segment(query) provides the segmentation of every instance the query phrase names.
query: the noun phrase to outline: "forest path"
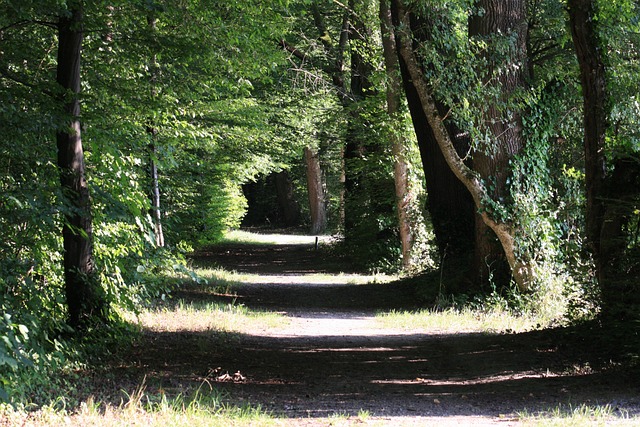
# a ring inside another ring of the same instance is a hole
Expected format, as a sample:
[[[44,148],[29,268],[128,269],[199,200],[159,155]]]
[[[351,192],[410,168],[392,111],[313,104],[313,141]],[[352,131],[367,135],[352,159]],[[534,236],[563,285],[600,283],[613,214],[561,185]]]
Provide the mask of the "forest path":
[[[598,371],[589,365],[591,358],[600,360],[604,357],[581,338],[559,343],[558,338],[566,335],[542,331],[519,334],[444,333],[437,330],[391,330],[376,319],[376,312],[400,308],[413,308],[416,304],[411,285],[396,283],[357,284],[359,276],[349,271],[347,262],[338,261],[326,252],[314,250],[313,244],[289,244],[276,246],[217,247],[199,254],[195,264],[215,264],[241,273],[258,274],[225,294],[204,293],[188,288],[175,295],[182,301],[229,301],[249,308],[276,312],[288,318],[285,326],[257,328],[249,332],[217,335],[214,339],[210,331],[161,331],[147,330],[132,357],[137,378],[145,375],[148,386],[179,391],[206,383],[229,391],[229,403],[257,405],[281,417],[284,425],[414,425],[518,425],[518,411],[534,412],[552,409],[560,405],[586,405],[611,404],[616,411],[637,414],[640,407],[637,382],[616,371]]]

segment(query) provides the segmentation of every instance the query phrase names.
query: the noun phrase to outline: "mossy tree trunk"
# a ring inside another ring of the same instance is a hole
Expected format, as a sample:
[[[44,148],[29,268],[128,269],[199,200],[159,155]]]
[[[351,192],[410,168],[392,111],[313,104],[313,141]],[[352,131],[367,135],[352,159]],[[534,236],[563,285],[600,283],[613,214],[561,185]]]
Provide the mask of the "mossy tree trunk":
[[[514,230],[510,224],[493,215],[486,203],[492,197],[482,176],[476,171],[467,166],[456,150],[454,143],[445,126],[443,119],[424,74],[412,45],[413,39],[410,30],[411,26],[410,15],[401,0],[395,0],[394,5],[397,9],[398,28],[397,35],[400,56],[403,60],[415,89],[415,94],[419,99],[423,114],[426,118],[439,148],[448,166],[453,173],[467,189],[471,196],[482,220],[496,236],[499,241],[512,275],[519,288],[524,291],[529,288],[533,273],[531,265],[525,261],[518,258]],[[497,150],[504,150],[504,155],[509,156],[509,150],[498,145]],[[512,11],[504,11],[508,16]]]
[[[496,203],[504,205],[509,204],[510,192],[508,182],[511,172],[510,162],[522,151],[525,145],[521,115],[514,103],[517,93],[525,88],[527,77],[527,8],[525,0],[478,0],[475,5],[483,11],[472,15],[469,21],[469,36],[484,41],[487,47],[482,53],[483,58],[482,69],[476,70],[488,92],[497,94],[487,97],[478,126],[479,133],[487,136],[486,140],[477,142],[473,155],[473,167],[484,184],[489,198]],[[486,282],[490,276],[500,287],[509,283],[509,269],[502,246],[491,227],[485,223],[481,215],[476,215],[475,260],[475,269],[478,273],[480,282]],[[495,46],[504,37],[511,38],[511,47],[505,59]]]

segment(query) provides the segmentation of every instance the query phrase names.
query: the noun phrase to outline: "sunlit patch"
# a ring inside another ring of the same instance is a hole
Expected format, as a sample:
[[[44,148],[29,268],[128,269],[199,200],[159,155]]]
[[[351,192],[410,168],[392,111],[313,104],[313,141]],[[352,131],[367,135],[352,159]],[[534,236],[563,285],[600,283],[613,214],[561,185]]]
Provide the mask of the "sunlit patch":
[[[526,379],[539,379],[553,377],[561,377],[561,374],[549,372],[526,371],[520,372],[507,372],[500,374],[471,378],[467,377],[461,378],[435,379],[418,377],[411,379],[383,379],[369,381],[373,384],[390,385],[417,385],[440,386],[465,386],[509,382]]]
[[[298,353],[302,354],[309,353],[320,353],[324,352],[331,353],[356,352],[362,352],[366,353],[373,352],[396,352],[401,350],[396,348],[384,347],[357,347],[335,348],[315,348],[309,349],[291,350],[290,353]]]
[[[242,274],[235,277],[232,275],[230,279],[242,284],[270,284],[274,285],[283,284],[298,284],[308,286],[315,286],[345,284],[359,284],[382,283],[387,283],[397,279],[397,276],[381,275],[341,274],[331,275],[316,273],[309,274],[283,275],[264,275]]]
[[[277,234],[265,234],[255,233],[239,230],[234,230],[226,232],[224,238],[225,239],[224,243],[257,244],[282,245],[315,245],[316,241],[316,236],[303,235]],[[334,241],[336,237],[330,236],[317,236],[318,240],[318,243],[326,244]]]

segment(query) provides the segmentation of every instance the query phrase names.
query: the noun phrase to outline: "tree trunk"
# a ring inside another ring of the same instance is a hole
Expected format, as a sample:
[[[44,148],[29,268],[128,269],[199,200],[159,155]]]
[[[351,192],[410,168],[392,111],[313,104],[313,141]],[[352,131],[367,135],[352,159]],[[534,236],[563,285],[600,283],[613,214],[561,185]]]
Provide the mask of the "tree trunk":
[[[340,186],[339,197],[338,215],[339,217],[339,228],[344,232],[345,228],[346,216],[346,211],[345,207],[346,203],[346,172],[344,146],[341,146],[339,154],[340,168],[340,173],[339,180],[341,187]]]
[[[70,121],[68,127],[57,132],[56,136],[58,153],[58,162],[62,191],[67,201],[69,208],[62,231],[64,251],[63,263],[65,283],[65,295],[69,313],[69,324],[73,327],[81,327],[93,320],[104,320],[106,303],[95,278],[92,239],[91,201],[88,187],[85,177],[85,169],[81,134],[79,93],[81,80],[80,65],[83,35],[82,30],[83,17],[81,3],[70,10],[68,16],[60,17],[58,23],[57,83],[64,89],[59,101],[64,105],[64,111],[68,116]]]
[[[159,180],[157,164],[155,160],[157,153],[156,145],[152,143],[149,146],[150,170],[151,186],[151,212],[154,225],[154,230],[156,245],[162,247],[165,245],[162,225],[161,214],[160,192],[159,185]],[[152,132],[152,138],[155,138],[155,132]]]
[[[425,178],[428,197],[427,205],[441,259],[453,257],[460,258],[466,263],[468,254],[472,253],[474,246],[474,221],[475,209],[473,200],[469,192],[452,171],[442,153],[428,119],[425,115],[418,90],[405,61],[402,55],[398,55],[404,89],[418,144]],[[462,157],[468,153],[470,144],[468,136],[451,123],[444,124],[458,154]],[[426,32],[429,25],[412,16],[407,18],[411,26],[411,35],[419,42],[426,42],[431,37]],[[399,3],[394,0],[392,4],[392,13],[395,26],[400,26],[400,18],[398,13]],[[449,111],[445,106],[436,104],[439,112]],[[398,37],[396,43],[399,50],[404,42]],[[409,44],[405,47],[412,48],[411,38],[404,41]]]
[[[317,152],[309,147],[305,147],[304,152],[306,167],[306,173],[308,194],[311,220],[311,234],[321,234],[325,232],[327,227],[326,202],[326,198],[323,179],[323,175],[318,154]]]
[[[596,17],[592,0],[568,0],[568,4],[570,26],[579,66],[583,97],[584,135],[586,202],[586,233],[589,247],[594,257],[597,272],[601,273],[600,246],[601,230],[605,207],[602,195],[605,176],[605,161],[604,150],[607,128],[608,110],[607,105],[608,97],[606,85],[604,61],[601,55],[601,48],[596,29]]]
[[[157,160],[157,148],[155,142],[158,132],[152,122],[147,128],[147,133],[149,134],[152,141],[149,145],[149,172],[151,184],[151,214],[154,226],[154,233],[157,246],[162,247],[165,245],[162,224],[162,219],[160,193]],[[149,67],[150,73],[151,93],[152,97],[157,97],[157,92],[155,86],[158,78],[159,66],[157,59],[157,55],[153,54]],[[157,26],[157,18],[150,15],[146,18],[150,32],[155,33]]]
[[[606,175],[605,141],[609,127],[609,95],[607,91],[605,68],[603,54],[604,48],[598,36],[596,6],[592,0],[568,0],[568,6],[570,27],[580,70],[583,100],[586,201],[586,234],[589,248],[595,261],[596,274],[603,298],[603,314],[619,314],[631,300],[637,299],[637,291],[634,287],[637,276],[624,271],[623,261],[627,244],[624,229],[632,216],[638,199],[640,180],[640,165],[635,158],[620,158],[615,163],[615,167],[610,176]]]
[[[407,30],[411,28],[409,14],[405,9],[402,1],[396,0],[399,23],[397,35],[399,51],[414,85],[422,107],[424,115],[427,119],[436,141],[450,169],[469,191],[484,222],[496,235],[500,242],[515,281],[521,290],[528,289],[533,273],[531,266],[516,256],[516,244],[514,240],[514,232],[510,225],[495,218],[483,203],[489,196],[485,183],[478,174],[467,166],[460,157],[444,125],[443,120],[415,54],[411,46],[411,35]]]
[[[318,2],[314,2],[311,6],[311,10],[316,28],[318,29],[319,38],[323,45],[327,57],[328,63],[324,68],[326,73],[330,76],[339,101],[346,110],[353,101],[346,83],[346,72],[345,57],[349,42],[350,16],[349,11],[343,11],[337,46],[333,43],[325,22],[325,16],[319,8]],[[339,228],[344,231],[347,227],[346,224],[346,214],[347,182],[345,158],[346,158],[345,147],[341,145],[340,150],[340,178],[341,188],[339,194],[339,204],[338,208]]]
[[[387,111],[392,122],[391,136],[392,140],[392,152],[394,156],[394,176],[396,203],[399,231],[402,248],[402,263],[404,268],[409,268],[411,264],[412,249],[414,240],[413,229],[409,210],[411,197],[408,176],[408,166],[406,158],[406,149],[394,125],[399,122],[399,116],[401,104],[401,81],[392,18],[388,0],[380,0],[380,16],[383,50],[387,79],[387,89],[386,93],[387,103]]]
[[[482,181],[492,189],[487,195],[494,201],[502,204],[506,203],[510,196],[507,183],[510,173],[510,161],[521,152],[525,144],[521,116],[515,107],[499,108],[499,103],[511,105],[514,94],[525,86],[526,82],[527,37],[526,0],[479,0],[475,4],[484,11],[473,15],[469,21],[469,35],[487,41],[487,48],[484,52],[487,67],[477,72],[482,76],[484,86],[499,90],[499,99],[487,98],[479,129],[482,134],[489,135],[489,140],[479,144],[473,155],[473,167]],[[508,284],[509,278],[504,252],[496,236],[480,215],[476,215],[476,226],[475,264],[481,281],[485,282],[490,276],[500,285]],[[515,41],[508,57],[496,59],[496,54],[493,50],[494,39],[513,36]]]

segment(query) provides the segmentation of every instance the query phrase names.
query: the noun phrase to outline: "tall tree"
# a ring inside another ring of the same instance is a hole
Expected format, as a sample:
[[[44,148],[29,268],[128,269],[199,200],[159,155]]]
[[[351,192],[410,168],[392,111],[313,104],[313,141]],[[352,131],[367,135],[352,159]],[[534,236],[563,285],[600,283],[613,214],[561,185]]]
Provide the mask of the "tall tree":
[[[458,260],[453,264],[467,264],[469,255],[473,253],[474,243],[474,220],[475,210],[473,201],[468,191],[452,171],[447,162],[438,144],[434,132],[422,106],[419,90],[419,82],[414,80],[403,55],[399,54],[399,60],[403,85],[420,153],[428,193],[427,206],[434,231],[439,254],[443,265],[449,265],[450,260]],[[394,26],[398,27],[405,24],[410,25],[410,38],[395,37],[399,52],[404,47],[417,50],[423,44],[431,43],[433,38],[432,32],[438,23],[438,19],[442,14],[432,5],[424,5],[430,9],[423,14],[411,13],[405,22],[400,22],[399,9],[402,5],[395,0],[390,3]],[[461,130],[452,120],[445,120],[444,125],[459,156],[464,157],[470,149],[469,133]],[[450,108],[434,98],[440,116],[445,117]],[[421,63],[422,72],[432,72],[427,64]]]
[[[580,76],[583,93],[585,172],[586,196],[586,232],[589,245],[599,263],[600,234],[604,212],[603,188],[605,176],[605,142],[607,130],[607,122],[609,114],[604,62],[596,28],[597,17],[595,13],[593,0],[569,0],[568,5],[571,30],[580,70]]]
[[[345,4],[337,2],[313,2],[312,13],[315,27],[323,49],[322,60],[325,64],[321,68],[329,77],[342,108],[341,115],[346,118],[344,125],[344,220],[345,242],[357,258],[368,263],[375,258],[381,259],[389,256],[397,244],[393,228],[397,228],[393,220],[393,181],[389,172],[381,169],[390,164],[386,161],[390,156],[375,129],[373,116],[384,114],[382,99],[374,81],[376,49],[373,28],[379,24],[378,17],[372,14],[375,3],[359,0],[351,0]],[[334,22],[327,18],[339,16]]]
[[[489,190],[489,185],[478,172],[468,167],[460,156],[444,124],[443,116],[438,109],[429,80],[426,77],[412,44],[413,38],[411,32],[411,15],[401,0],[395,2],[398,25],[398,36],[399,53],[405,64],[412,80],[424,114],[427,119],[436,141],[450,169],[468,190],[483,221],[496,235],[502,247],[513,277],[520,289],[525,290],[529,287],[533,272],[528,262],[519,258],[515,238],[515,231],[511,225],[498,215],[492,208],[491,204],[502,201],[493,199],[494,194]],[[496,31],[496,37],[504,24],[504,32],[513,31],[508,15],[513,14],[521,20],[525,15],[519,12],[521,4],[508,2],[514,9],[509,8],[503,9],[499,7],[499,2],[491,2],[487,7],[496,7],[496,11],[486,11],[493,19],[497,19],[497,26],[487,23],[487,28]],[[513,154],[504,143],[499,140],[501,134],[489,133],[492,147],[501,157],[505,156],[507,161]],[[500,121],[505,121],[508,127],[513,125],[509,117],[501,116]],[[501,95],[509,97],[508,91]],[[506,113],[498,109],[501,114]]]
[[[632,155],[624,153],[615,161],[611,173],[607,173],[607,160],[605,154],[605,143],[611,131],[609,122],[612,104],[608,89],[605,61],[605,45],[602,40],[598,24],[602,18],[598,13],[597,4],[594,0],[568,0],[569,23],[579,66],[583,100],[584,148],[586,203],[585,225],[588,247],[594,258],[596,274],[605,304],[606,313],[618,310],[626,303],[629,296],[627,279],[621,268],[621,261],[627,245],[624,230],[625,225],[629,222],[640,192],[640,162]]]
[[[83,35],[83,5],[80,1],[72,3],[67,14],[62,14],[58,20],[58,45],[56,81],[61,86],[61,95],[58,97],[68,121],[68,125],[60,129],[56,136],[58,151],[58,165],[63,193],[68,202],[69,208],[66,214],[63,229],[65,293],[69,312],[69,323],[76,328],[94,319],[104,318],[105,303],[94,274],[94,265],[92,239],[91,199],[86,179],[80,120],[81,58]]]
[[[150,142],[148,146],[150,186],[151,215],[153,220],[156,245],[161,247],[165,244],[163,231],[159,179],[157,156],[158,156],[157,139],[158,130],[151,122],[145,127],[150,138]],[[152,98],[157,97],[157,84],[159,69],[160,67],[158,63],[157,54],[154,52],[151,57],[150,62],[148,67],[151,87],[151,94]],[[157,18],[152,11],[147,17],[147,23],[152,36],[157,32]]]
[[[306,168],[306,175],[311,221],[311,228],[310,232],[313,234],[320,234],[326,231],[327,225],[326,202],[326,194],[324,184],[323,175],[318,152],[314,149],[308,146],[304,148],[304,153]]]
[[[394,175],[396,206],[400,239],[402,247],[402,263],[405,268],[410,267],[412,249],[415,238],[409,207],[411,197],[409,185],[407,151],[396,126],[400,119],[402,85],[391,12],[389,0],[380,0],[379,13],[380,18],[383,53],[387,78],[387,87],[386,91],[387,109],[391,123],[390,136],[392,140],[392,151],[394,158]]]
[[[477,72],[487,93],[485,106],[481,108],[481,115],[478,119],[476,135],[483,136],[483,140],[476,141],[473,154],[473,167],[488,190],[486,195],[495,203],[505,205],[509,203],[510,191],[508,183],[511,172],[510,164],[523,149],[525,144],[521,114],[517,105],[517,96],[524,90],[527,80],[527,4],[526,0],[477,0],[476,7],[481,11],[472,15],[469,21],[469,36],[485,43],[486,48],[481,53],[483,59],[479,64]],[[480,274],[481,280],[486,281],[491,273],[502,283],[509,280],[507,266],[506,273],[500,277],[500,272],[504,270],[504,252],[494,233],[478,214],[476,218],[475,261],[476,269]],[[484,209],[493,209],[485,204]],[[505,53],[505,41],[508,47]]]

